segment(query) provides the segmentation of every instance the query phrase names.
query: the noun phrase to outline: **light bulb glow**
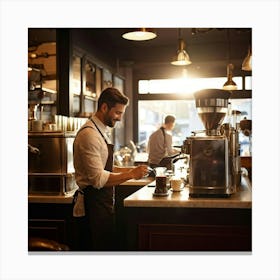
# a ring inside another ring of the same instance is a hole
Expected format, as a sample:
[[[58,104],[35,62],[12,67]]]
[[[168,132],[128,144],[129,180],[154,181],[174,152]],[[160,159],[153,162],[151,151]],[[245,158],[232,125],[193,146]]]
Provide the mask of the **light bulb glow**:
[[[136,41],[142,41],[154,39],[154,38],[158,36],[153,32],[144,30],[145,31],[134,31],[123,34],[122,36],[124,39]]]

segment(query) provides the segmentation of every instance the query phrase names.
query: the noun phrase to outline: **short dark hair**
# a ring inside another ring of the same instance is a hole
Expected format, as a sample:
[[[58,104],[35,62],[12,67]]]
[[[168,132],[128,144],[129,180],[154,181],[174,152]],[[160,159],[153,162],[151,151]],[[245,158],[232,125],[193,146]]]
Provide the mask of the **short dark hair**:
[[[165,122],[163,123],[167,124],[170,123],[174,123],[175,121],[175,117],[171,115],[167,115],[165,118]]]
[[[116,105],[117,103],[125,105],[128,105],[129,101],[128,97],[121,93],[118,89],[111,87],[109,87],[102,91],[99,97],[98,102],[98,110],[100,109],[102,104],[105,103],[106,103],[109,109],[110,109]]]

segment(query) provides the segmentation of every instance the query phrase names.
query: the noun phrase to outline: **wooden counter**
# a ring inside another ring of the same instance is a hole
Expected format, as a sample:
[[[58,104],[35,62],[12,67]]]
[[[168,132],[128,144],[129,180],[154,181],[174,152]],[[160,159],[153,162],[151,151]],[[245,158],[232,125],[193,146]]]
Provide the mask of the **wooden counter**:
[[[75,190],[73,191],[68,193],[64,195],[60,195],[40,194],[29,194],[28,197],[28,202],[31,203],[52,203],[67,204],[71,204],[73,199],[73,196],[75,192]],[[148,178],[143,178],[139,180],[136,180],[132,179],[120,184],[120,186],[124,186],[131,187],[140,186],[142,187],[148,184],[153,181],[153,178],[147,177]]]
[[[42,203],[61,204],[71,204],[73,199],[73,196],[75,192],[75,190],[73,191],[68,193],[64,195],[60,195],[44,194],[29,194],[28,197],[28,202],[31,203]]]
[[[189,198],[187,187],[183,191],[174,193],[170,191],[169,195],[165,197],[154,197],[153,194],[155,187],[151,186],[146,186],[124,199],[124,215],[125,235],[123,238],[126,242],[124,248],[129,251],[229,251],[250,252],[252,248],[252,241],[251,237],[252,231],[252,197],[250,181],[246,177],[242,177],[242,185],[239,191],[227,198]]]
[[[139,190],[128,197],[124,200],[124,207],[174,207],[197,208],[252,208],[252,197],[250,181],[246,177],[242,177],[242,183],[240,188],[238,192],[234,194],[227,198],[189,198],[189,190],[186,186],[181,192],[172,192],[170,189],[168,196],[160,197],[156,197],[152,195],[155,189],[155,181]]]

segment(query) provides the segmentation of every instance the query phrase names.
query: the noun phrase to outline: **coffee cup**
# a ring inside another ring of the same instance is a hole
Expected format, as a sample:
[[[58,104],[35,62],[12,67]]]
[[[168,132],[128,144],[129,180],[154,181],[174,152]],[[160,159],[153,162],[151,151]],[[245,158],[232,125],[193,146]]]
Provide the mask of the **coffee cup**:
[[[177,177],[172,177],[170,180],[170,186],[173,191],[181,191],[182,183],[182,179]]]
[[[155,193],[162,194],[164,194],[168,192],[168,190],[166,182],[166,176],[162,175],[163,176],[156,176],[156,184]]]
[[[32,131],[36,131],[36,132],[44,130],[43,129],[43,121],[41,120],[33,120],[32,123]]]

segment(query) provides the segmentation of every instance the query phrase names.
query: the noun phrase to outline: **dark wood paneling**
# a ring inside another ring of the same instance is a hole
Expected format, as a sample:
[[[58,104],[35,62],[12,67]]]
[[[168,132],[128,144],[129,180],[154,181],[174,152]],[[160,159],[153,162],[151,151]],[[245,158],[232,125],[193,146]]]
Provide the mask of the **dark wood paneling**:
[[[169,251],[251,251],[250,227],[242,226],[202,225],[191,225],[169,224],[161,225],[153,224],[154,225],[139,224],[139,251],[156,251],[160,250]]]
[[[140,208],[136,207],[125,207],[126,227],[125,235],[126,237],[126,245],[125,249],[129,251],[148,251],[152,250],[169,251],[249,251],[252,249],[251,243],[251,209],[233,209],[225,208],[221,209],[211,208],[158,208],[144,207]]]
[[[64,243],[66,240],[66,221],[64,220],[41,219],[31,219],[29,220],[28,231],[28,237],[38,237],[45,238],[58,242]]]
[[[28,203],[28,237],[35,237],[46,238],[67,245],[71,248],[73,247],[74,237],[73,227],[72,206],[71,204],[42,203]]]
[[[57,86],[58,90],[57,101],[57,115],[72,116],[72,104],[73,98],[70,92],[70,87],[71,67],[70,65],[72,57],[72,47],[71,34],[69,29],[58,28],[56,32],[57,37],[56,41],[57,51]]]

